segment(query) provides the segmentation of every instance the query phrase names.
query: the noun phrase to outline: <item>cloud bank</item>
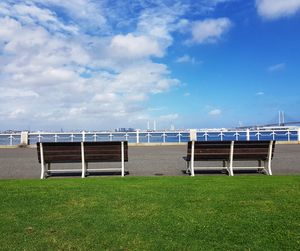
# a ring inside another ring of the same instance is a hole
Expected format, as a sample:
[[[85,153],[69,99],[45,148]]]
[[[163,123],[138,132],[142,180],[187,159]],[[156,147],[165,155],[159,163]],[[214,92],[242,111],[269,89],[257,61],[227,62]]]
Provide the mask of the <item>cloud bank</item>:
[[[185,0],[179,1],[131,1],[127,4],[122,1],[107,1],[73,0],[67,1],[51,0],[39,1],[35,0],[21,1],[8,1],[0,2],[0,84],[2,108],[0,112],[2,128],[20,128],[29,127],[34,130],[61,129],[101,129],[142,124],[141,119],[149,119],[148,103],[152,96],[167,92],[180,85],[181,81],[173,77],[167,65],[158,60],[166,56],[174,41],[174,34],[178,33],[182,34],[181,28],[186,24],[190,30],[183,35],[196,44],[218,41],[224,33],[229,30],[231,23],[227,18],[194,21],[183,18],[187,11],[195,7],[199,12],[213,10],[217,4],[224,1],[202,1],[195,3]],[[177,112],[158,115],[164,121],[178,118]],[[194,62],[194,58],[186,56],[178,60],[182,62]]]

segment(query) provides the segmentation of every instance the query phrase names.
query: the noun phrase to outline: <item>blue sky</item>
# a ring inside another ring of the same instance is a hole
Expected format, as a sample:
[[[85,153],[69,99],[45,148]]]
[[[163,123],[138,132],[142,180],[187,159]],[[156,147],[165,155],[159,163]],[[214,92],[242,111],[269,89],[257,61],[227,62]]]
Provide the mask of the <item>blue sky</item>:
[[[300,121],[300,82],[300,0],[198,0],[134,0],[130,1],[88,0],[39,0],[18,1],[6,0],[0,2],[0,130],[13,129],[48,130],[97,130],[127,127],[146,129],[148,121],[156,121],[157,128],[197,128],[235,127],[241,125],[266,124],[276,122],[278,111],[284,111],[288,119]]]

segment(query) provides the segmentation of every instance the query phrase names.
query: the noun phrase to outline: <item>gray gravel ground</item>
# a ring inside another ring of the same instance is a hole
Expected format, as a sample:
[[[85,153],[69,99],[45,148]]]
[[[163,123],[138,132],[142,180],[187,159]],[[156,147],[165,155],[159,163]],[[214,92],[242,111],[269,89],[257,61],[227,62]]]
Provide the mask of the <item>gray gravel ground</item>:
[[[187,176],[184,172],[186,164],[182,157],[186,155],[186,145],[179,145],[175,146],[129,146],[129,161],[125,166],[130,176],[162,176]],[[16,179],[39,178],[40,174],[40,165],[37,159],[37,152],[35,148],[0,148],[0,179]],[[274,175],[287,174],[300,174],[300,144],[290,145],[280,145],[276,145],[274,156],[272,163],[272,170]],[[56,168],[64,167],[69,168],[80,168],[80,164],[76,163],[74,164],[55,164]],[[119,163],[97,163],[92,166],[115,167],[119,167]],[[216,172],[206,172],[196,173],[199,175],[225,175],[218,171]],[[216,163],[205,163],[205,166],[210,165]]]

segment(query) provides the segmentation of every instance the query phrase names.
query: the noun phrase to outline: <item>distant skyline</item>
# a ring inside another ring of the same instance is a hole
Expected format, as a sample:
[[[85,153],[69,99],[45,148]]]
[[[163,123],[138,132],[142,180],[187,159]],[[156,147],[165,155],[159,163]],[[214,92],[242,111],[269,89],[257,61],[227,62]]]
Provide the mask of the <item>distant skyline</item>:
[[[300,121],[300,0],[151,0],[118,1],[114,0],[27,0],[21,1],[5,0],[0,2],[0,130],[16,129],[47,130],[98,130],[128,127],[144,129],[155,120],[157,129],[168,128],[209,128],[232,127],[257,124],[269,124],[278,121],[278,111],[284,111],[288,118]]]

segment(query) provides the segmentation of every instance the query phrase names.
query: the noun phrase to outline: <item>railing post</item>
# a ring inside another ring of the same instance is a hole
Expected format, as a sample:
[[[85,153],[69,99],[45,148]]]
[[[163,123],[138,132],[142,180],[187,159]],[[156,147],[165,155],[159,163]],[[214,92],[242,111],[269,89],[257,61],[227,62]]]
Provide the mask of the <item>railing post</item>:
[[[190,129],[190,141],[194,141],[192,140],[197,141],[197,130],[195,129]]]
[[[22,131],[21,134],[20,144],[25,145],[29,145],[29,135],[28,131]]]
[[[246,140],[249,141],[250,141],[250,129],[246,129]]]
[[[85,131],[83,129],[82,134],[82,142],[86,141],[85,140]]]
[[[221,131],[219,135],[217,136],[220,136],[220,140],[223,141],[223,137],[224,135],[222,131]]]
[[[239,134],[236,130],[236,133],[233,135],[235,136],[235,140],[238,141],[239,139]]]
[[[290,134],[291,134],[289,130],[288,130],[286,134],[287,134],[288,140],[289,142],[290,140]]]
[[[208,132],[206,131],[205,130],[204,135],[205,141],[208,141]]]
[[[139,144],[140,143],[139,136],[139,130],[136,130],[136,143]]]
[[[13,136],[11,135],[9,136],[10,146],[14,145],[13,144]]]
[[[298,141],[300,141],[300,128],[298,128]]]
[[[276,135],[275,131],[271,131],[273,132],[269,135],[272,135],[272,139],[274,142],[275,138],[275,134]]]

